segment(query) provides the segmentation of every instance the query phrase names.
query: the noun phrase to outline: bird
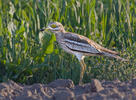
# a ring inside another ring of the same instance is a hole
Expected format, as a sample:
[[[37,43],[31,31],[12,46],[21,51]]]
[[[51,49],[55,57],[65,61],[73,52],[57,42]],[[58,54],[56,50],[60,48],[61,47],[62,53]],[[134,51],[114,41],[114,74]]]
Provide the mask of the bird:
[[[102,46],[92,40],[91,40],[88,38],[82,35],[78,35],[80,34],[65,31],[64,27],[63,26],[60,22],[50,22],[47,27],[40,30],[40,31],[44,31],[46,30],[51,31],[51,33],[55,34],[56,38],[56,40],[62,49],[68,53],[76,56],[80,63],[81,68],[80,71],[80,76],[79,85],[82,85],[83,84],[82,81],[86,68],[86,63],[85,65],[84,58],[87,56],[106,56],[118,59],[122,61],[127,61],[127,60],[119,56],[118,57],[118,52],[114,51],[113,51]]]

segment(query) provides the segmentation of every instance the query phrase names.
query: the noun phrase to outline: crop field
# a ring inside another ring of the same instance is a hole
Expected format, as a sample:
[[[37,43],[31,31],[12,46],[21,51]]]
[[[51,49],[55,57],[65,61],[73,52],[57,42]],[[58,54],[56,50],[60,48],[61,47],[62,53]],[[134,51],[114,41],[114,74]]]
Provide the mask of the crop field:
[[[47,26],[50,22],[57,21],[63,24],[66,31],[68,31],[83,35],[103,46],[109,49],[119,52],[120,56],[130,60],[127,62],[122,62],[118,60],[106,57],[86,57],[84,62],[88,65],[83,80],[86,84],[86,82],[90,82],[90,79],[96,78],[100,80],[113,80],[118,79],[122,81],[129,80],[136,76],[136,0],[0,0],[0,82],[11,80],[22,83],[26,84],[41,83],[48,83],[54,80],[62,78],[63,79],[71,79],[77,84],[79,80],[80,72],[80,64],[75,56],[71,55],[67,53],[61,49],[56,41],[55,35],[50,32],[40,32],[40,29]]]

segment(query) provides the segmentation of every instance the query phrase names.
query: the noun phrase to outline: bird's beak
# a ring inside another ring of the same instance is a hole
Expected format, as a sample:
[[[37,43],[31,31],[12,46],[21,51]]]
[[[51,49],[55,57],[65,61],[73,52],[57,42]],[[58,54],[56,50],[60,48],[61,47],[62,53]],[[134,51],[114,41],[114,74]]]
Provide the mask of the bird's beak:
[[[40,29],[41,32],[46,30],[44,29],[46,28],[44,28]]]
[[[40,29],[40,31],[46,31],[50,29],[50,27],[45,27],[47,28],[43,27],[45,28]]]
[[[44,29],[46,30],[50,30],[52,28],[50,27],[49,26]]]

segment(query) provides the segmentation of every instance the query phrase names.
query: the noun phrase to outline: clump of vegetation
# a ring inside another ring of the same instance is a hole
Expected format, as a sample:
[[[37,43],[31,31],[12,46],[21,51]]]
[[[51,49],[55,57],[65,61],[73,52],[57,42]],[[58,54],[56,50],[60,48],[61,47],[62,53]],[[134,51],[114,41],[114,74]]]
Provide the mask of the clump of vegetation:
[[[91,57],[84,59],[87,65],[87,69],[84,78],[84,82],[89,82],[91,78],[97,78],[103,80],[103,79],[110,80],[118,79],[122,80],[128,80],[136,76],[136,6],[135,8],[136,1],[134,0],[96,0],[0,0],[0,82],[10,79],[14,80],[14,81],[23,83],[30,84],[38,82],[43,83],[47,83],[58,78],[71,79],[77,84],[79,80],[80,66],[78,60],[73,56],[66,53],[60,49],[58,45],[55,41],[55,36],[50,34],[42,33],[39,31],[42,27],[46,27],[48,23],[52,21],[56,21],[60,22],[64,25],[66,30],[80,34],[88,37],[98,43],[113,50],[120,52],[120,55],[125,58],[131,60],[128,62],[121,62],[114,59],[110,59],[105,57]]]

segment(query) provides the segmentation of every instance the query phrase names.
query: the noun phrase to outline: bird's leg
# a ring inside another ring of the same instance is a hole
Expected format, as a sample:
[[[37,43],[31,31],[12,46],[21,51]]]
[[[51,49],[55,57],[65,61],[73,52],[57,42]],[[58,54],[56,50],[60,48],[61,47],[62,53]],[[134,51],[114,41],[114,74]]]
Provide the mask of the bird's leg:
[[[86,63],[85,65],[84,60],[80,60],[81,70],[80,74],[80,78],[79,85],[82,85],[82,81],[84,73],[86,68]]]

